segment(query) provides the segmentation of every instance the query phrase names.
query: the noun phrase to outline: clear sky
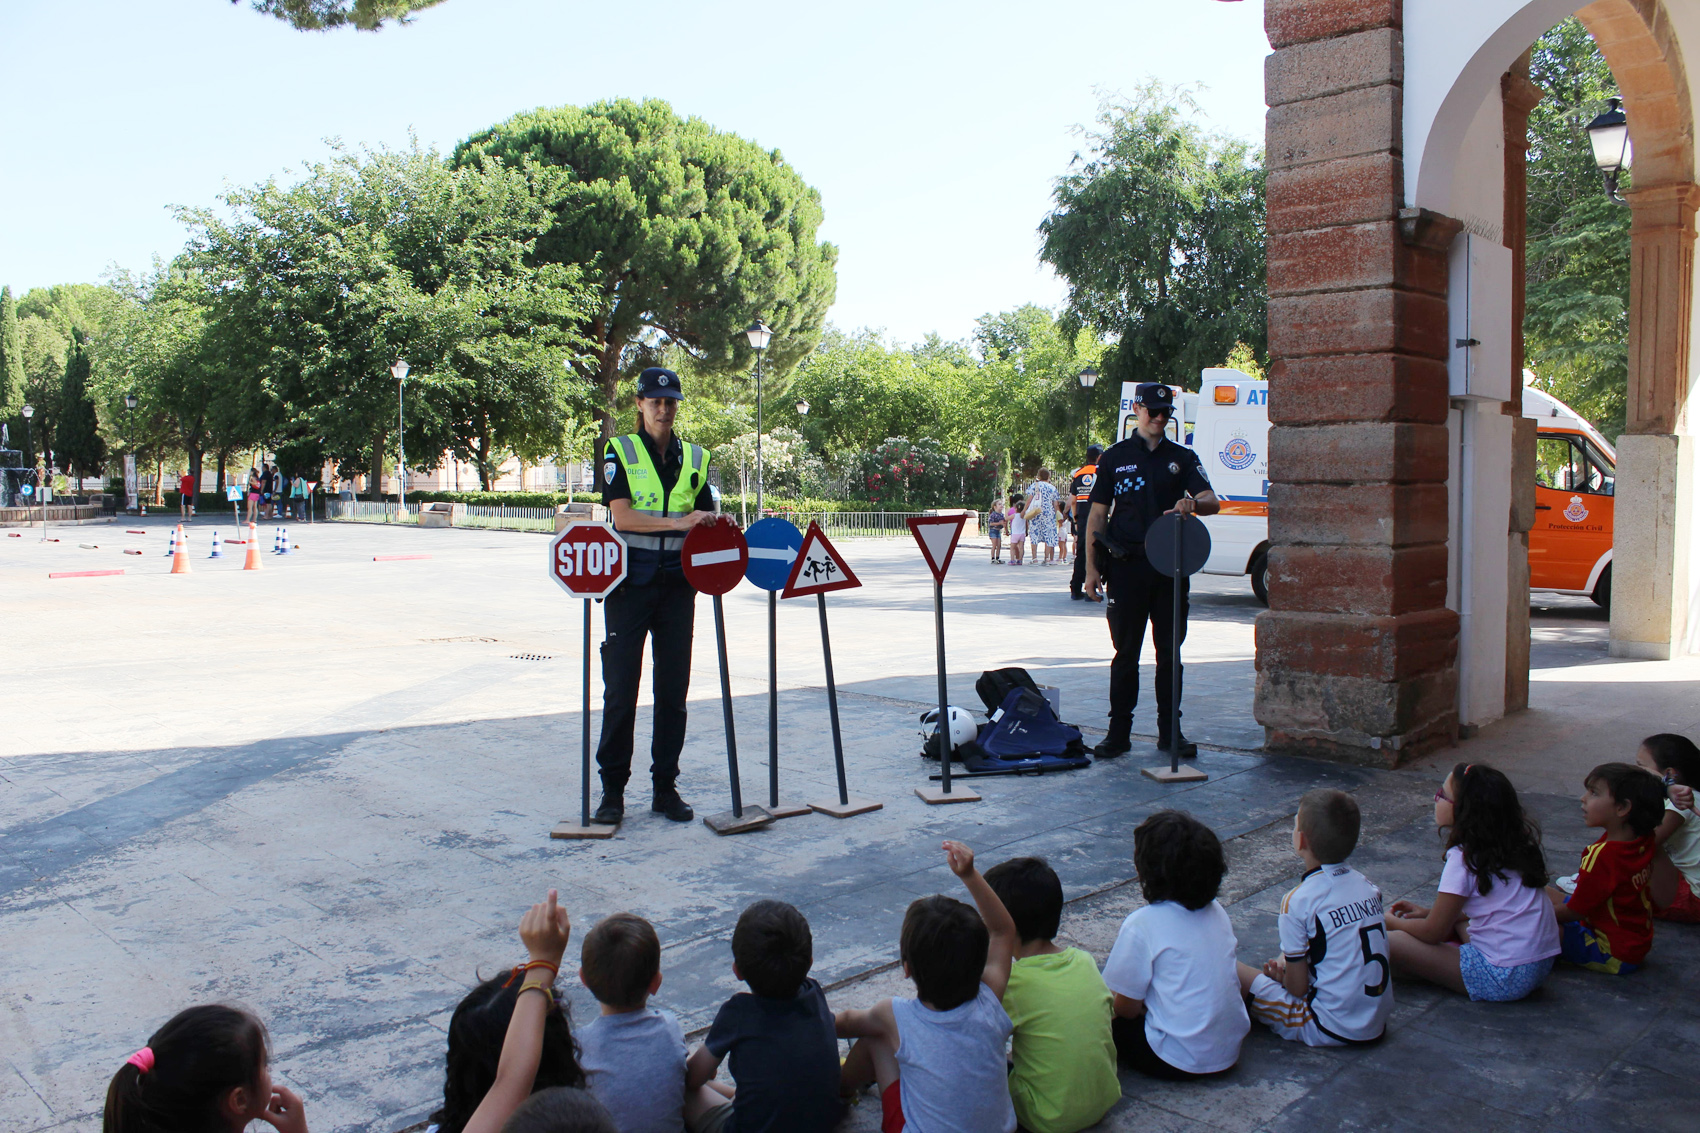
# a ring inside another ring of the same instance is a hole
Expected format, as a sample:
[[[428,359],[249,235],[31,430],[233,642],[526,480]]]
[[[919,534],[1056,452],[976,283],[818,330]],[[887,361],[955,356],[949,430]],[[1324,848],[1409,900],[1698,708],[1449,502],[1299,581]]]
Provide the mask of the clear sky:
[[[97,279],[113,264],[138,270],[181,249],[184,236],[167,207],[212,204],[225,184],[252,184],[324,156],[329,137],[354,145],[405,146],[409,132],[445,152],[466,135],[524,109],[626,96],[667,98],[676,109],[779,150],[824,199],[823,237],[841,248],[835,325],[880,328],[907,342],[934,330],[952,339],[968,336],[978,315],[1031,302],[1059,305],[1062,287],[1036,260],[1036,227],[1048,208],[1050,188],[1080,144],[1072,128],[1092,121],[1101,94],[1129,90],[1145,79],[1205,85],[1198,97],[1212,129],[1262,142],[1262,3],[1212,0],[876,0],[760,6],[715,0],[590,3],[579,0],[447,0],[406,27],[308,34],[224,0],[0,0],[0,69],[10,98],[0,125],[0,281],[15,288]]]

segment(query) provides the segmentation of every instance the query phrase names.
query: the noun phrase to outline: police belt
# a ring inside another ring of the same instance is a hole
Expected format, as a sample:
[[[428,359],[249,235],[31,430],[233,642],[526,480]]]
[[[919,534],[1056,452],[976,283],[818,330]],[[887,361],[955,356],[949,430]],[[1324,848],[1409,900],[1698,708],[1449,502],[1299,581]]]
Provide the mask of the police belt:
[[[620,532],[620,536],[624,541],[629,549],[659,551],[681,551],[685,540],[683,535],[669,535],[631,534]]]

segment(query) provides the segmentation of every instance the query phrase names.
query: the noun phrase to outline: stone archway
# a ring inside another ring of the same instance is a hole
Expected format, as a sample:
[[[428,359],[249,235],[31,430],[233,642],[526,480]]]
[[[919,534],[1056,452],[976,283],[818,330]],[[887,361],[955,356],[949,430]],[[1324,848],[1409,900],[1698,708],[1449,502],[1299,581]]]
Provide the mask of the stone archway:
[[[1525,129],[1530,92],[1505,77],[1532,40],[1578,7],[1573,0],[1474,0],[1469,4],[1266,0],[1266,29],[1275,50],[1267,69],[1271,423],[1271,609],[1259,619],[1257,715],[1271,746],[1384,764],[1455,738],[1459,728],[1459,577],[1449,577],[1449,462],[1457,459],[1456,413],[1449,419],[1448,250],[1462,227],[1519,248],[1522,219],[1519,132]],[[1635,532],[1619,555],[1614,589],[1613,652],[1655,656],[1662,623],[1664,649],[1683,651],[1688,617],[1687,517],[1694,509],[1692,440],[1686,440],[1695,204],[1692,108],[1677,30],[1661,0],[1598,0],[1579,13],[1599,41],[1625,96],[1636,151],[1630,429],[1621,448],[1617,532]],[[1526,547],[1477,607],[1475,617],[1500,617],[1498,663],[1512,708],[1527,654],[1505,646],[1526,635]],[[1519,159],[1516,178],[1505,159],[1502,184],[1473,198],[1497,206],[1497,216],[1458,205],[1454,176],[1471,146],[1478,162],[1462,176],[1482,182],[1483,121],[1490,97],[1506,118],[1499,144]],[[1533,429],[1513,427],[1521,408],[1515,397],[1488,419],[1510,448],[1533,443]],[[1514,561],[1529,518],[1514,492],[1500,536]],[[1509,303],[1520,312],[1521,271]]]

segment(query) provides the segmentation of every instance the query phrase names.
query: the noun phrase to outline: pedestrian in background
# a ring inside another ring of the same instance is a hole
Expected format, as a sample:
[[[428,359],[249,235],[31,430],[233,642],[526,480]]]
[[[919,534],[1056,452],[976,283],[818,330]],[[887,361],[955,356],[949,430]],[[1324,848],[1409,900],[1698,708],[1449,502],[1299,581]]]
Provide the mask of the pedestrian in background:
[[[987,529],[991,546],[990,562],[1001,563],[1001,544],[1007,521],[1003,496],[994,496],[987,514]]]
[[[251,526],[256,520],[262,501],[263,492],[261,475],[258,469],[251,467],[248,474],[246,491],[248,508],[248,522]]]
[[[1028,541],[1033,547],[1033,560],[1038,561],[1038,548],[1042,543],[1046,549],[1043,565],[1049,565],[1055,552],[1058,540],[1056,509],[1058,494],[1055,486],[1050,483],[1051,473],[1048,468],[1041,468],[1038,473],[1038,479],[1028,487],[1027,504],[1024,513],[1028,521]]]
[[[1024,514],[1026,503],[1023,497],[1018,493],[1012,497],[1011,504],[1007,512],[1011,558],[1010,565],[1023,565],[1023,557],[1027,528],[1027,520]]]
[[[195,479],[186,468],[179,478],[180,510],[180,519],[187,520],[194,516],[194,508],[196,489]]]

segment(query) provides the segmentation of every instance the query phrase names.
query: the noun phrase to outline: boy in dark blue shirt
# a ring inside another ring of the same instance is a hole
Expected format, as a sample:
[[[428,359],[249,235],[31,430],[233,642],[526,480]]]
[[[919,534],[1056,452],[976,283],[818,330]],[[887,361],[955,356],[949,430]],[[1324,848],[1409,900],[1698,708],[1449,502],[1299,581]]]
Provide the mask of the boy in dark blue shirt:
[[[791,904],[763,899],[743,911],[732,936],[733,974],[751,988],[749,993],[737,993],[722,1006],[702,1045],[692,1054],[687,1065],[687,1097],[700,1096],[696,1089],[714,1079],[722,1060],[729,1056],[736,1089],[728,1104],[686,1115],[694,1133],[829,1133],[844,1115],[839,1096],[839,1059],[834,1017],[819,984],[807,976],[812,964],[812,935],[806,919]]]

